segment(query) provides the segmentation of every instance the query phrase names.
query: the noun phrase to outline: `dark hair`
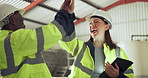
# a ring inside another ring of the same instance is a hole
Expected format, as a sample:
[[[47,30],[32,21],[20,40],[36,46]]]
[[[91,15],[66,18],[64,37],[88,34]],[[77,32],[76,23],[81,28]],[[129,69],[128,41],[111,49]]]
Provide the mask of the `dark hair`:
[[[105,31],[105,40],[106,40],[106,43],[109,46],[110,50],[115,49],[118,46],[112,41],[109,30]],[[105,20],[105,18],[102,17],[94,16],[90,18],[96,17],[99,18],[105,22],[105,24],[108,24],[108,22]],[[93,42],[93,38],[90,36],[90,39],[89,40],[91,40]],[[105,21],[104,20],[105,20]]]
[[[112,41],[109,30],[108,29],[105,33],[105,37],[106,43],[110,48],[110,50],[114,49],[118,46]]]

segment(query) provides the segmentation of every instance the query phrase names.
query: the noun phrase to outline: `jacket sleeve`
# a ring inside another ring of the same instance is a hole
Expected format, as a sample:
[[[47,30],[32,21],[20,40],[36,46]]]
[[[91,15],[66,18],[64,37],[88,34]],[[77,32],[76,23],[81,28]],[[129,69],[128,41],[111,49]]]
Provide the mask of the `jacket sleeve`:
[[[25,56],[36,53],[39,47],[40,48],[42,52],[42,50],[46,50],[50,48],[56,44],[59,40],[63,38],[69,33],[73,30],[70,25],[69,25],[72,20],[73,20],[75,19],[71,19],[71,16],[75,14],[70,14],[65,10],[61,10],[56,14],[55,18],[50,24],[46,25],[43,26],[36,29],[30,29],[24,30],[26,29],[20,29],[12,33],[11,38],[12,48],[14,48],[14,51],[17,50],[16,52],[23,52],[21,53]],[[39,44],[41,44],[40,46],[36,46]]]
[[[118,78],[127,78],[125,77],[130,78],[134,78],[134,76],[133,67],[131,66],[124,72],[120,72],[120,74]],[[120,48],[120,52],[121,58],[128,60],[128,58],[126,54],[123,49]]]
[[[74,56],[76,56],[78,53],[79,55],[79,53],[83,46],[84,42],[80,40],[78,40],[75,34],[75,29],[73,21],[74,21],[75,17],[75,16],[76,15],[72,14],[70,15],[69,16],[70,19],[69,22],[70,20],[69,24],[68,24],[71,29],[69,29],[68,33],[59,41],[59,45],[65,50]]]
[[[82,46],[82,45],[84,42],[77,39],[75,33],[75,29],[73,21],[74,21],[75,17],[75,15],[74,14],[70,14],[69,16],[70,20],[69,19],[70,22],[68,24],[71,29],[69,29],[68,33],[59,41],[59,45],[65,50],[70,53],[74,56],[76,56],[78,54],[79,50]]]
[[[71,56],[75,56],[74,57],[78,55],[82,48],[84,43],[83,41],[79,40],[75,37],[73,40],[69,41],[64,41],[60,40],[59,43],[60,46],[65,50],[71,54],[73,55]]]

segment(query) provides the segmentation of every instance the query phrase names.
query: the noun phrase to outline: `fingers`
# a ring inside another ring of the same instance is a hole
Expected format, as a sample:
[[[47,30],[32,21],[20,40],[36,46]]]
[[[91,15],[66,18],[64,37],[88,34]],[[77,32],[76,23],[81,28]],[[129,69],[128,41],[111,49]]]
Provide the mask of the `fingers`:
[[[74,4],[74,0],[71,0],[71,4]]]
[[[105,69],[106,73],[111,74],[113,73],[111,72],[114,72],[116,70],[108,61],[105,65]]]
[[[119,69],[119,68],[116,62],[115,65],[115,66],[118,71]]]
[[[68,5],[68,7],[71,2],[71,0],[65,0],[63,4]]]
[[[105,64],[105,71],[109,76],[111,74],[112,70],[110,68],[110,63],[108,62],[106,63]]]
[[[70,0],[65,0],[64,3],[70,3],[72,1]]]
[[[106,64],[106,68],[112,71],[115,69],[108,61]]]
[[[70,0],[65,0],[62,5],[61,8],[62,9],[68,10],[69,4],[70,4]]]
[[[119,68],[117,64],[115,62],[115,68],[108,62],[106,63],[105,64],[105,72],[111,77],[117,77],[119,74]]]
[[[61,9],[63,9],[67,11],[68,13],[72,14],[74,11],[74,0],[65,0],[61,7]]]
[[[74,0],[71,0],[70,3],[71,7],[74,7]]]
[[[71,13],[71,15],[74,11],[74,0],[71,0],[71,2],[69,6],[69,13]]]

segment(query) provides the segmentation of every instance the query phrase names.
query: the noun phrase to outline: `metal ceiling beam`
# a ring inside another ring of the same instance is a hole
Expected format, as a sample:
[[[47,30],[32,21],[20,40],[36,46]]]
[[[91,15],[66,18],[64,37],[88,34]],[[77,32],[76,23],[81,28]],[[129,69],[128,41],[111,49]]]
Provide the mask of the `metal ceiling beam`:
[[[46,0],[25,0],[23,1],[30,2],[30,4],[26,7],[24,9],[26,12],[30,10],[36,6],[40,3]],[[47,25],[48,24],[44,23],[34,20],[26,18],[22,18],[26,21],[27,21],[39,24],[43,25]]]
[[[45,8],[49,10],[50,8],[51,11],[58,12],[58,9],[56,9],[52,7],[42,4],[44,3],[39,3],[38,6]]]
[[[45,23],[41,22],[30,19],[26,18],[22,18],[26,21],[27,21],[35,23],[42,25],[48,25]]]
[[[59,10],[49,6],[42,4],[44,3],[39,3],[38,6],[45,8],[49,10],[50,8],[51,11],[58,12]],[[81,19],[77,17],[76,17],[77,20]]]
[[[36,6],[39,6],[45,8],[49,10],[50,8],[51,11],[58,12],[58,10],[52,7],[45,5],[42,3],[40,3],[46,0],[25,0],[24,1],[32,3],[31,4],[24,8],[27,12],[28,11]],[[24,18],[24,20],[36,23],[43,25],[44,25],[46,24],[35,20],[34,20],[26,18]],[[77,17],[76,17],[77,20],[81,19]]]
[[[138,2],[148,2],[148,0],[119,0],[119,1],[112,4],[104,8],[101,8],[103,10],[105,10],[105,11],[110,9],[116,6],[125,4],[129,3]],[[86,21],[85,17],[80,19],[73,23],[78,24],[82,22]],[[83,0],[83,1],[84,1],[85,0]],[[100,9],[100,8],[99,8],[99,9]]]
[[[95,8],[100,9],[102,8],[94,5],[93,4],[91,1],[87,0],[80,0],[87,4]]]
[[[32,2],[31,1],[33,0],[25,0],[23,1],[31,2],[28,6],[24,8],[26,12],[27,11],[31,9],[40,3],[46,0],[36,0]]]

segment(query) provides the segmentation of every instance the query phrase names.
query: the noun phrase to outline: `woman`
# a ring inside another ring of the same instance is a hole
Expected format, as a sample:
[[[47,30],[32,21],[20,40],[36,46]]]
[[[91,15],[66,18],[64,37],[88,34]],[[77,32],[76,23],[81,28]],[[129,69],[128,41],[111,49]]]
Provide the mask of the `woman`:
[[[109,77],[114,78],[134,78],[133,69],[132,71],[132,66],[128,68],[125,72],[119,72],[119,68],[117,64],[116,63],[114,68],[111,64],[117,57],[119,57],[124,59],[128,59],[128,58],[125,52],[114,43],[112,41],[110,36],[109,29],[111,29],[112,24],[112,20],[110,15],[106,12],[101,10],[97,10],[91,15],[87,17],[86,16],[86,20],[90,22],[89,24],[90,26],[90,30],[89,30],[91,38],[90,39],[88,42],[86,42],[79,40],[75,37],[72,41],[61,41],[59,42],[61,47],[74,56],[75,60],[73,67],[73,68],[69,77],[70,78],[99,78],[100,74],[104,71],[106,72]],[[71,25],[73,25],[72,23]]]

